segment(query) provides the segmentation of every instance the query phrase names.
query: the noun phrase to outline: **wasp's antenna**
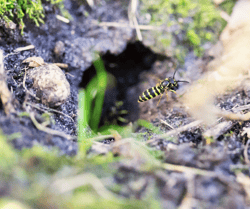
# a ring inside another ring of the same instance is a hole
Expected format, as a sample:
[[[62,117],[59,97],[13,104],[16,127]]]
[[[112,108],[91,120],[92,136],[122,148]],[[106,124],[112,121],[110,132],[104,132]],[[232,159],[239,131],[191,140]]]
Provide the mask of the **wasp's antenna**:
[[[179,82],[183,82],[190,83],[187,81],[176,81],[177,83]]]
[[[177,71],[177,68],[174,73],[173,78],[173,80]]]

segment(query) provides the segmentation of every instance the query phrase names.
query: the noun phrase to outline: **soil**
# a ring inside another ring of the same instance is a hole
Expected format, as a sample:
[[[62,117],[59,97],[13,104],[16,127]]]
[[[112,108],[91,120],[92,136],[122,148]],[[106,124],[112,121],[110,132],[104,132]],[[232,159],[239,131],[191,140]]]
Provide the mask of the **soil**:
[[[68,64],[68,69],[62,69],[70,86],[70,94],[66,102],[53,108],[62,113],[52,112],[50,118],[51,122],[48,127],[71,136],[75,140],[69,140],[61,136],[53,135],[37,129],[37,128],[29,117],[21,117],[16,114],[6,115],[2,104],[0,102],[0,126],[4,134],[9,135],[19,132],[21,136],[14,139],[12,143],[15,148],[31,147],[38,143],[48,147],[58,147],[62,154],[73,156],[77,154],[78,147],[77,140],[77,119],[78,89],[86,86],[95,73],[92,65],[94,51],[101,54],[107,70],[114,82],[106,92],[101,125],[108,121],[115,121],[122,126],[124,122],[117,121],[119,114],[114,115],[110,114],[117,101],[124,102],[118,109],[130,111],[124,117],[130,122],[135,122],[138,118],[150,121],[160,130],[161,134],[154,134],[144,127],[137,127],[137,133],[142,133],[144,142],[150,138],[147,145],[155,151],[162,150],[163,155],[158,157],[167,165],[175,165],[174,169],[170,166],[163,170],[154,172],[141,168],[140,160],[134,159],[124,162],[118,162],[113,177],[114,181],[107,187],[113,192],[123,197],[128,198],[144,199],[153,194],[152,187],[157,189],[157,197],[164,208],[190,207],[194,208],[249,208],[246,189],[239,181],[238,171],[242,171],[246,176],[250,177],[248,137],[243,131],[250,126],[249,121],[244,122],[232,121],[211,140],[203,136],[207,130],[215,127],[195,126],[174,134],[171,140],[163,135],[169,131],[189,124],[194,121],[179,101],[178,96],[184,94],[188,84],[181,83],[176,95],[170,92],[167,98],[164,94],[158,106],[159,97],[140,104],[137,103],[138,97],[144,90],[156,85],[158,81],[155,77],[161,79],[173,76],[175,69],[175,62],[169,58],[160,56],[156,54],[136,40],[136,35],[134,29],[123,27],[99,27],[96,21],[107,22],[119,22],[123,24],[128,24],[126,9],[127,5],[118,1],[102,1],[102,5],[91,8],[85,5],[80,5],[74,1],[65,0],[65,7],[74,19],[67,24],[60,21],[55,16],[59,11],[46,6],[46,15],[45,24],[38,28],[27,21],[23,36],[19,35],[19,31],[6,28],[2,23],[0,30],[0,48],[4,53],[4,65],[8,87],[14,97],[13,104],[17,113],[24,112],[28,109],[35,113],[35,119],[41,123],[45,120],[41,116],[47,106],[34,97],[37,92],[32,87],[34,82],[31,78],[24,79],[25,69],[28,65],[21,62],[26,59],[33,56],[42,57],[46,63],[63,63]],[[210,57],[197,58],[190,52],[184,66],[177,67],[176,80],[196,81],[203,73],[204,66],[208,63]],[[230,92],[217,98],[216,105],[225,110],[230,110],[236,106],[246,105],[250,103],[249,91],[242,88]],[[93,146],[88,154],[99,154],[104,155],[111,151],[114,138],[103,140],[103,148],[100,152]],[[35,45],[34,49],[14,53],[14,49],[29,45]],[[114,188],[117,184],[122,188],[118,191]],[[26,88],[32,93],[27,92],[23,85],[24,80]],[[199,174],[199,169],[207,171]],[[222,117],[219,122],[226,122]],[[123,155],[121,150],[117,155]],[[84,14],[88,12],[88,17]]]

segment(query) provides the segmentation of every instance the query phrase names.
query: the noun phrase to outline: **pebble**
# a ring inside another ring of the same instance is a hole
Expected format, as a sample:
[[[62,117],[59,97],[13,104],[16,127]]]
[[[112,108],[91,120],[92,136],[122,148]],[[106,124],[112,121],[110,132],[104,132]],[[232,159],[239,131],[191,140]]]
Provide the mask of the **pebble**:
[[[32,79],[33,79],[33,88],[37,90],[37,97],[41,98],[42,103],[48,106],[52,107],[59,106],[65,102],[69,96],[70,94],[70,85],[66,78],[64,73],[63,72],[59,67],[53,64],[47,64],[34,68],[29,71],[28,70],[27,76]]]

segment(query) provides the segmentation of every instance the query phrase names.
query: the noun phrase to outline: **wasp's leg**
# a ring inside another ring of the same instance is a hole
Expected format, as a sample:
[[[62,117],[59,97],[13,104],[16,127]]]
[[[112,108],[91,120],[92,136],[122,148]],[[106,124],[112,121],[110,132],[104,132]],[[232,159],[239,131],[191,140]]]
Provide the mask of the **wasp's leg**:
[[[157,106],[158,106],[161,100],[163,94],[161,94],[160,98],[157,104]]]
[[[166,90],[166,94],[167,100],[168,102],[168,92]]]
[[[177,98],[179,95],[175,92],[177,91],[172,90],[168,90],[176,94]]]
[[[177,94],[176,91],[172,90],[168,90],[170,91],[176,94]]]

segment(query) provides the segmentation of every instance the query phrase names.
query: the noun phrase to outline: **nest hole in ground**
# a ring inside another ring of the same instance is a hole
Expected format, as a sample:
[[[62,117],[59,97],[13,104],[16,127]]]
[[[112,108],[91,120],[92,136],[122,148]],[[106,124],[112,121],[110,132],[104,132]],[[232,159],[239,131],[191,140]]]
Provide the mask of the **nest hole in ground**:
[[[153,65],[157,58],[157,55],[148,48],[143,45],[142,43],[137,41],[133,43],[129,43],[126,48],[121,54],[117,55],[112,54],[109,52],[102,56],[101,58],[105,66],[105,70],[107,71],[107,88],[106,88],[104,101],[101,120],[99,126],[101,126],[108,123],[108,124],[113,125],[114,124],[123,125],[137,120],[139,116],[139,112],[138,97],[139,95],[136,87],[140,81],[139,76],[143,71],[151,69]],[[90,80],[96,75],[96,71],[93,63],[84,73],[79,88],[85,88]],[[120,117],[124,118],[126,122],[118,120]],[[120,114],[126,110],[128,114]]]

